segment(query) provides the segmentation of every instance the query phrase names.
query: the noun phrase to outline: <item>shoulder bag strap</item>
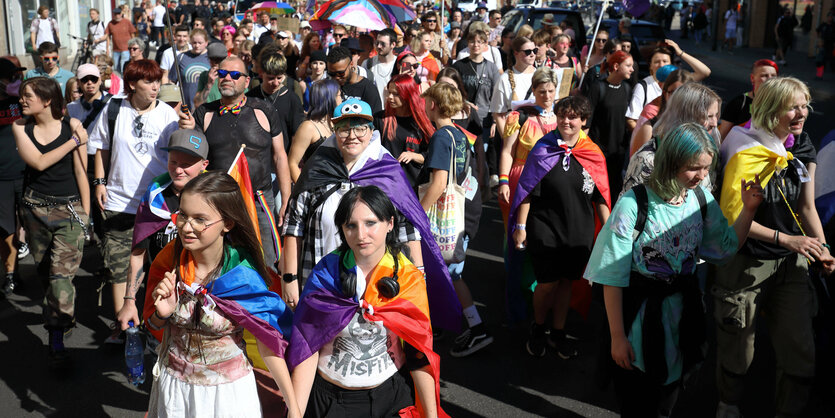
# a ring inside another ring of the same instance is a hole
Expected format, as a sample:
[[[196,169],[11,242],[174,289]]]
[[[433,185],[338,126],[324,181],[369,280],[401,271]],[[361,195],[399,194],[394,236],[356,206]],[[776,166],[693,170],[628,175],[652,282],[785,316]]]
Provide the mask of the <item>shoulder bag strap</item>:
[[[638,211],[637,212],[636,220],[633,232],[633,241],[637,239],[644,229],[647,218],[648,210],[648,197],[645,185],[643,184],[639,184],[632,188],[636,198]]]

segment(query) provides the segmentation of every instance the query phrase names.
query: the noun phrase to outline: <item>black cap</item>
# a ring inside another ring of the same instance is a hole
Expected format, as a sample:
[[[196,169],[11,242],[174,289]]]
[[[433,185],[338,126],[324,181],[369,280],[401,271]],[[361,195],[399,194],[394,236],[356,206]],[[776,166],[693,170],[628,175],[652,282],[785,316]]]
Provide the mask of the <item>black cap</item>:
[[[327,62],[327,56],[323,50],[316,50],[311,52],[310,58],[310,62],[318,61]]]
[[[11,61],[5,58],[0,58],[0,78],[6,78],[12,76],[16,73],[20,71],[25,71],[27,68],[17,66]]]
[[[347,37],[341,40],[340,46],[344,47],[348,49],[352,52],[361,52],[363,51],[361,47],[357,38]]]

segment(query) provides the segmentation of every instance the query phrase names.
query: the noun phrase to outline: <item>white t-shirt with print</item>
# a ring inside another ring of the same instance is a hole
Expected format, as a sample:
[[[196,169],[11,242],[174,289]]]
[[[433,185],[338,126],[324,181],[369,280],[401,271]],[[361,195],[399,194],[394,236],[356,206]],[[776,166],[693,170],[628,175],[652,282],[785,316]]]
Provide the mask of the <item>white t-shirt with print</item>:
[[[176,112],[164,102],[158,101],[154,109],[140,116],[126,98],[122,102],[115,126],[115,132],[111,149],[106,106],[97,118],[89,138],[88,147],[93,150],[110,150],[110,171],[107,181],[105,210],[135,214],[142,196],[153,178],[167,171],[168,153],[160,148],[168,146],[170,135],[178,129],[178,118]],[[141,133],[137,127],[137,122],[142,124]]]

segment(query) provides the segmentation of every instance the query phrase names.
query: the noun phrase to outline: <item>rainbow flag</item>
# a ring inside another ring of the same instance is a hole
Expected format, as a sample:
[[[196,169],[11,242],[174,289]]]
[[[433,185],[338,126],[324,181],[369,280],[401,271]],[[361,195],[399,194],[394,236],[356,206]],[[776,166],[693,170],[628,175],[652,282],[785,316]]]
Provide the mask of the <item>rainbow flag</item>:
[[[457,128],[464,134],[468,141],[471,147],[474,147],[477,139],[477,136],[474,134],[465,129],[461,126],[457,124],[453,125]]]
[[[229,169],[228,174],[233,177],[238,184],[244,199],[244,203],[253,225],[259,242],[261,242],[260,230],[255,205],[254,194],[249,174],[249,169],[247,159],[244,152],[244,147],[241,147],[237,155]]]

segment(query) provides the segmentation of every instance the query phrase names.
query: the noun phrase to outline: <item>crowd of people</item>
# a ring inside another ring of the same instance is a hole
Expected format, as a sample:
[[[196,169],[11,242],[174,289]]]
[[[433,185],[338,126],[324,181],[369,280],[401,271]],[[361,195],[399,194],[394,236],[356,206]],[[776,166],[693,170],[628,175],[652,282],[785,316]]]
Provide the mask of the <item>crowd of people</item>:
[[[267,12],[236,22],[223,2],[158,2],[116,8],[106,25],[92,8],[88,32],[95,59],[72,72],[62,69],[47,9],[38,11],[32,41],[39,67],[26,71],[14,57],[0,58],[0,220],[4,294],[11,295],[20,282],[16,261],[24,251],[32,255],[45,290],[44,313],[50,367],[63,368],[72,362],[63,338],[75,325],[75,277],[84,251],[100,250],[102,288],[109,284],[113,304],[113,331],[104,343],[120,343],[131,322],[147,329],[157,353],[148,416],[256,416],[282,413],[291,416],[446,416],[440,405],[440,361],[432,342],[442,329],[459,331],[449,355],[470,356],[495,341],[467,286],[466,250],[477,237],[483,204],[495,198],[501,210],[505,239],[506,312],[511,324],[531,327],[524,349],[535,358],[552,351],[565,361],[582,354],[567,319],[570,308],[586,311],[594,299],[605,307],[608,333],[600,338],[602,376],[612,379],[623,417],[670,416],[685,377],[704,360],[707,348],[705,299],[716,322],[718,417],[739,417],[744,379],[753,358],[758,318],[766,321],[777,358],[776,414],[795,417],[806,406],[815,372],[813,275],[832,275],[835,265],[815,203],[816,150],[804,127],[812,94],[800,79],[780,76],[780,64],[765,58],[752,63],[750,92],[726,101],[703,82],[712,71],[669,38],[643,57],[624,17],[615,33],[603,27],[586,47],[583,35],[547,16],[540,27],[503,28],[502,15],[511,9],[439,12],[420,2],[413,5],[417,18],[392,29],[369,31],[338,25],[316,32],[303,20],[297,33],[281,29]],[[643,60],[649,73],[638,74]]]

